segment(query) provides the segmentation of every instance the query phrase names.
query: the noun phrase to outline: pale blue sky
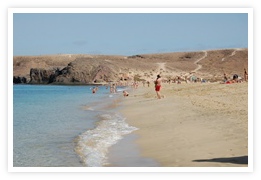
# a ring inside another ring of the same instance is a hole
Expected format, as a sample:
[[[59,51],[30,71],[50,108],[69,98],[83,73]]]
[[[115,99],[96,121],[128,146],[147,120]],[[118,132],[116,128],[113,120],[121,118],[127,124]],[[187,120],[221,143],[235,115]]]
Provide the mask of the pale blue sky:
[[[13,52],[15,56],[20,55],[70,54],[86,54],[129,55],[155,53],[173,52],[182,51],[191,51],[228,48],[248,48],[248,13],[150,13],[91,13],[64,13],[13,13]]]

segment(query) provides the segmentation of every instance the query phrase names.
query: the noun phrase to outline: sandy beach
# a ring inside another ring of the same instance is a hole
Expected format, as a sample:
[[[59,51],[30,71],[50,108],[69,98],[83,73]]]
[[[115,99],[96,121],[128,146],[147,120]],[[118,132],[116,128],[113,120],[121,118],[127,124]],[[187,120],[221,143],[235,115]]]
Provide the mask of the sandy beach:
[[[136,141],[137,145],[141,148],[141,155],[144,157],[152,158],[159,162],[161,167],[248,167],[248,82],[229,84],[221,84],[217,82],[215,83],[184,83],[180,84],[172,83],[163,83],[161,93],[166,97],[162,99],[156,99],[156,95],[153,84],[148,87],[140,87],[130,92],[129,96],[123,99],[123,107],[122,112],[126,117],[129,124],[140,129],[134,132],[138,137]]]
[[[110,148],[109,161],[109,166],[118,167],[159,167],[180,167],[248,167],[248,83],[245,81],[248,69],[248,48],[233,48],[229,49],[206,50],[200,51],[141,54],[131,56],[113,55],[84,55],[78,54],[74,55],[66,54],[34,57],[26,56],[18,56],[13,58],[14,83],[22,83],[80,85],[88,85],[116,84],[120,86],[135,86],[135,82],[139,82],[139,88],[129,91],[129,96],[116,99],[104,109],[118,109],[129,125],[139,129]],[[163,87],[160,91],[166,98],[157,100],[153,82],[158,74],[162,76]],[[230,80],[237,76],[241,83],[227,84],[219,84],[226,79]],[[173,82],[182,82],[179,85]],[[151,83],[149,88],[146,83]]]

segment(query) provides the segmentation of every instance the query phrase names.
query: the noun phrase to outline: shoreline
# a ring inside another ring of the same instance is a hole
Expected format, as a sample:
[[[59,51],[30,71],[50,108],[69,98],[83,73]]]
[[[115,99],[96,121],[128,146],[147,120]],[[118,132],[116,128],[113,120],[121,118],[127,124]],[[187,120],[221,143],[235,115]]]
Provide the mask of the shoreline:
[[[108,163],[104,166],[107,167],[145,167],[143,166],[150,167],[157,167],[159,163],[153,159],[151,158],[142,157],[141,154],[141,150],[140,148],[135,142],[138,137],[134,132],[138,130],[136,128],[135,126],[131,126],[127,121],[125,116],[121,113],[124,108],[123,104],[122,104],[127,97],[123,97],[122,92],[120,91],[117,98],[112,101],[105,107],[104,108],[110,111],[112,111],[120,115],[123,119],[127,126],[135,129],[131,132],[123,135],[121,139],[120,139],[114,144],[108,148],[107,161]],[[132,93],[136,90],[130,87],[126,87],[126,88],[129,93]]]
[[[92,167],[140,167],[143,165],[154,166],[155,168],[157,163],[149,158],[143,158],[140,154],[140,150],[134,141],[137,137],[131,132],[136,131],[136,127],[130,126],[126,121],[124,116],[120,113],[122,108],[121,104],[123,100],[122,89],[128,89],[128,87],[123,87],[116,93],[109,93],[107,99],[102,99],[101,101],[90,104],[81,108],[84,110],[91,111],[97,111],[98,115],[95,116],[97,119],[93,128],[88,129],[80,134],[75,140],[77,144],[75,148],[76,153],[81,160],[83,166]],[[129,89],[128,91],[130,92],[133,90]],[[94,159],[98,157],[101,158]],[[91,164],[90,162],[95,163]],[[95,153],[93,152],[98,151]]]
[[[140,147],[142,156],[146,158],[151,158],[159,162],[161,167],[248,167],[248,83],[244,82],[226,85],[228,84],[210,83],[200,83],[164,84],[161,92],[166,98],[158,100],[153,86],[140,88],[131,92],[130,96],[123,100],[123,107],[121,111],[126,118],[127,123],[131,126],[137,127],[139,130],[132,132],[139,137],[135,142]]]

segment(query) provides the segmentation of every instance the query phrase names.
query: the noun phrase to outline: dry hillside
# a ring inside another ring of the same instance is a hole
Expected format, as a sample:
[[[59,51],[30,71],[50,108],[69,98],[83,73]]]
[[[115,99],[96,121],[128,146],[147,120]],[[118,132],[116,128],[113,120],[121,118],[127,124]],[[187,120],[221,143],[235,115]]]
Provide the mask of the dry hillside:
[[[192,75],[212,81],[218,81],[222,79],[224,72],[231,78],[233,74],[237,74],[242,77],[243,77],[244,68],[248,69],[248,49],[224,49],[220,50],[216,50],[189,52],[180,52],[156,54],[144,54],[129,56],[92,55],[69,55],[27,56],[15,56],[13,59],[14,78],[26,78],[26,83],[78,83],[83,84],[97,82],[103,82],[123,80],[133,80],[134,78],[142,80],[155,80],[156,74],[161,73],[162,76],[166,78],[174,78],[178,76],[183,77]]]

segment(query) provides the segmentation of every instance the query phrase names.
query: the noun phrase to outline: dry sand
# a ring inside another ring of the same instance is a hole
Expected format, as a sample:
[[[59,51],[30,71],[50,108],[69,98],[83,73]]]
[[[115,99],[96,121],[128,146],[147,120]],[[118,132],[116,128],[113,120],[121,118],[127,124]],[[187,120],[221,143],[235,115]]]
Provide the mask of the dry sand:
[[[122,111],[127,118],[129,124],[140,129],[134,132],[139,137],[136,143],[141,147],[141,156],[152,158],[159,162],[161,167],[248,167],[248,82],[242,83],[229,84],[209,83],[200,83],[164,84],[161,93],[167,97],[161,99],[156,99],[156,94],[152,85],[149,87],[141,87],[131,92],[129,97],[125,97],[123,101],[124,107]]]

